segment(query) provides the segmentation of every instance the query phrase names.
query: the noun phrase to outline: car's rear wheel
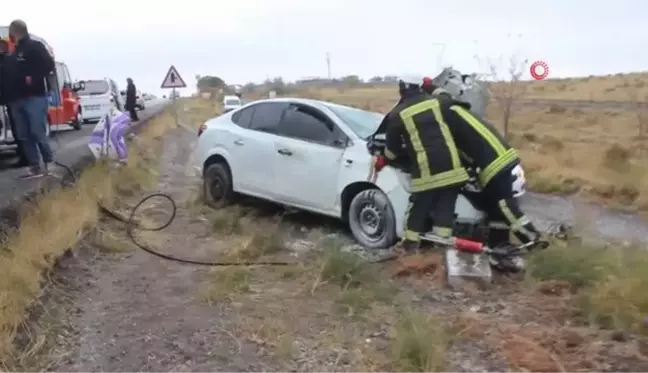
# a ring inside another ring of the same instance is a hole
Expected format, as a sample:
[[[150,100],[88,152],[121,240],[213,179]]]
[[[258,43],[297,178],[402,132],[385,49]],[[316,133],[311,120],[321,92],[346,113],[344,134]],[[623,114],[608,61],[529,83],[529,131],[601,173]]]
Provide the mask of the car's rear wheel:
[[[347,217],[350,229],[355,239],[363,246],[370,249],[382,249],[390,247],[396,241],[396,221],[394,212],[387,195],[378,189],[367,189],[355,195],[350,204]]]
[[[203,182],[204,183],[203,188],[205,203],[209,206],[215,209],[220,209],[225,207],[233,201],[234,195],[231,174],[229,169],[225,163],[217,163],[208,166],[204,173]]]

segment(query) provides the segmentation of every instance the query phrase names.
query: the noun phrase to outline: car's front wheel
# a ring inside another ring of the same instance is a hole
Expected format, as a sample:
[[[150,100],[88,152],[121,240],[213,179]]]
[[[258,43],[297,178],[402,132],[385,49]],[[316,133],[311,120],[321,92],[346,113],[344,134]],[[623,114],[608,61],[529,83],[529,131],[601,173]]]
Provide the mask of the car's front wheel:
[[[220,209],[225,207],[232,202],[234,195],[231,174],[227,165],[223,163],[217,163],[208,166],[204,172],[203,183],[204,198],[207,205],[215,209]]]
[[[378,189],[369,189],[356,194],[350,204],[347,217],[350,229],[355,239],[363,246],[370,249],[382,249],[390,247],[396,240],[396,219],[389,199],[385,193]]]

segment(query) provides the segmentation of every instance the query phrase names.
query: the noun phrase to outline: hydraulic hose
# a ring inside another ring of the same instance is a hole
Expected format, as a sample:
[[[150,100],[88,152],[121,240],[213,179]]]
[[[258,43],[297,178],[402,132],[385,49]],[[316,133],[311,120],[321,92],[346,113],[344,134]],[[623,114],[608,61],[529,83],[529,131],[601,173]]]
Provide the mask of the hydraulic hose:
[[[207,261],[184,258],[180,258],[162,253],[147,245],[141,242],[137,238],[136,231],[160,231],[165,229],[170,226],[175,219],[177,211],[176,203],[170,195],[157,192],[148,195],[139,200],[131,210],[127,218],[113,211],[98,203],[99,210],[103,215],[112,219],[126,224],[126,233],[132,243],[142,250],[161,259],[187,264],[218,267],[219,266],[282,266],[296,264],[288,261],[239,261],[235,262],[223,261]],[[160,198],[169,202],[171,206],[171,213],[168,219],[160,225],[152,227],[146,227],[136,221],[135,217],[139,209],[148,201],[155,198]],[[54,163],[66,170],[74,183],[78,179],[70,167],[62,163],[55,161]]]

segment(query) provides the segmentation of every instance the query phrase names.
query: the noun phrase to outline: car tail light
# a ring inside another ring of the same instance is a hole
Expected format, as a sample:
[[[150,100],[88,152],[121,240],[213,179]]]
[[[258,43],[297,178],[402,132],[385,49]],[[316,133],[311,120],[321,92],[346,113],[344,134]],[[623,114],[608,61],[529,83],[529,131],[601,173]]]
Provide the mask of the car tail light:
[[[199,127],[198,132],[198,136],[200,136],[207,128],[208,127],[204,124],[203,124]]]

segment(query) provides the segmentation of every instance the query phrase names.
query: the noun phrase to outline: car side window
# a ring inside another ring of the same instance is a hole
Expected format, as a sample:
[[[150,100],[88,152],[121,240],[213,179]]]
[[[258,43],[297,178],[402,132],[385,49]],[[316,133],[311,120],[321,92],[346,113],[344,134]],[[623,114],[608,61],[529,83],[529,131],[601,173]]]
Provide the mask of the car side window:
[[[244,109],[237,112],[232,115],[232,121],[236,124],[244,128],[249,128],[251,123],[252,118],[254,114],[256,105]]]
[[[325,119],[322,114],[298,105],[291,105],[286,111],[279,127],[279,135],[293,138],[327,145],[331,144],[332,136],[334,132],[334,128],[333,124]]]
[[[262,103],[254,106],[255,108],[249,129],[271,133],[276,133],[280,121],[284,110],[287,108],[288,104],[282,103]]]

